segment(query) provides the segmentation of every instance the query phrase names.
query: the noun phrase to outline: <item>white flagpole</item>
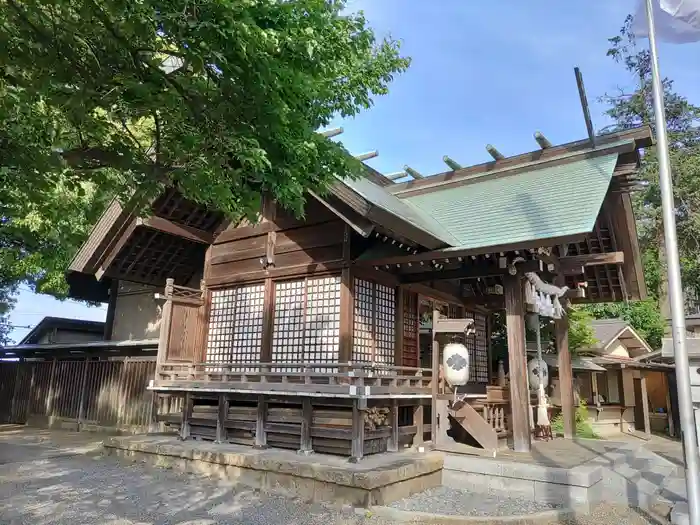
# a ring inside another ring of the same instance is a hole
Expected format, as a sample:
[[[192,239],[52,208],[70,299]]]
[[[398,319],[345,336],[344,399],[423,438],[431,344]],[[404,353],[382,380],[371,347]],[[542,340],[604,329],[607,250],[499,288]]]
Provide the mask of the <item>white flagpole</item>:
[[[646,0],[646,11],[648,24],[652,74],[653,103],[655,116],[660,188],[661,192],[668,277],[668,283],[672,322],[672,335],[674,350],[681,430],[685,460],[686,482],[690,523],[700,525],[700,459],[690,383],[690,372],[686,342],[686,333],[684,303],[676,231],[675,211],[664,106],[664,93],[659,69],[653,10],[653,0]]]

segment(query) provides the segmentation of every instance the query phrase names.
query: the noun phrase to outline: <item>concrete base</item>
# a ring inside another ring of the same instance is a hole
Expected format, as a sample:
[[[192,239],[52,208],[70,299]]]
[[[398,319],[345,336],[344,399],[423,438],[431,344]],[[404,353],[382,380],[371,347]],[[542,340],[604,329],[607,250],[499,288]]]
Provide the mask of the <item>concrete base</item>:
[[[566,507],[589,505],[602,499],[601,488],[602,471],[600,467],[582,466],[563,468],[461,455],[447,454],[444,461],[443,484],[472,490],[477,493],[499,491],[510,496],[538,502],[546,502]]]
[[[672,510],[670,516],[672,525],[690,525],[689,510],[687,502],[680,502],[675,505]]]
[[[309,501],[366,507],[386,504],[442,484],[443,457],[439,454],[408,452],[370,456],[358,464],[352,464],[341,458],[319,454],[301,456],[292,451],[274,449],[255,450],[250,447],[195,441],[182,442],[171,436],[118,436],[104,440],[104,448],[108,454],[182,471],[227,479],[251,488],[276,492]]]

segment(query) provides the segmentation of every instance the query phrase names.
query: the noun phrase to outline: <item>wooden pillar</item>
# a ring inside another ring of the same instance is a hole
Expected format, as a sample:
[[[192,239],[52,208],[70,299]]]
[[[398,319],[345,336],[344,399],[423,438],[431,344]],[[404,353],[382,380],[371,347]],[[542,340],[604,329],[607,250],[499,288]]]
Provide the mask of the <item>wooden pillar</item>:
[[[155,379],[158,380],[159,366],[167,360],[168,350],[172,319],[172,296],[174,284],[174,279],[167,278],[164,294],[166,300],[162,308],[160,330],[158,348],[156,362],[156,375]]]
[[[391,434],[389,438],[387,449],[388,452],[397,452],[399,448],[399,412],[398,399],[394,398],[390,400],[389,421],[389,425],[391,429]]]
[[[88,370],[90,361],[89,358],[85,358],[85,360],[83,368],[83,372],[81,380],[80,393],[79,405],[78,422],[78,428],[80,431],[80,425],[84,424],[86,408],[85,409],[86,399],[86,393]]]
[[[353,400],[352,423],[352,430],[351,453],[350,462],[356,463],[362,459],[363,455],[365,429],[364,412],[360,407],[360,402],[357,398]]]
[[[431,388],[432,392],[431,415],[431,441],[434,449],[438,442],[439,423],[438,406],[438,396],[440,392],[440,346],[437,334],[435,330],[440,313],[437,308],[433,310],[432,353],[432,375]]]
[[[110,340],[112,339],[117,300],[119,288],[119,280],[113,279],[111,284],[109,294],[108,306],[106,316],[103,336],[104,340]]]
[[[641,398],[638,402],[642,403],[642,411],[643,415],[644,431],[647,438],[651,439],[651,428],[649,406],[649,402],[647,386],[647,379],[643,371],[640,378],[641,393]]]
[[[555,334],[556,346],[558,353],[558,363],[559,379],[560,397],[562,408],[563,430],[565,439],[573,439],[576,433],[575,426],[575,414],[573,380],[573,373],[571,361],[571,355],[569,347],[569,336],[568,317],[555,320]]]
[[[259,449],[263,449],[267,448],[267,431],[266,431],[268,416],[268,405],[266,397],[263,395],[259,395],[257,402],[257,411],[256,424],[255,443],[254,448]]]
[[[354,304],[353,295],[353,283],[352,274],[350,268],[343,268],[341,275],[340,306],[339,345],[339,361],[346,364],[352,360]]]
[[[529,393],[527,383],[527,371],[524,316],[525,310],[523,298],[523,290],[520,277],[508,275],[504,279],[507,334],[509,366],[511,413],[511,422],[514,448],[515,452],[529,452],[531,448],[530,419],[528,412],[529,400]]]
[[[596,407],[600,407],[599,397],[598,380],[597,382],[598,376],[598,372],[591,372],[591,387],[593,398],[593,403]]]
[[[227,433],[225,424],[228,417],[229,407],[229,400],[226,394],[220,394],[218,397],[216,436],[216,443],[224,443],[227,438]]]
[[[190,421],[192,417],[193,407],[193,400],[191,392],[186,392],[184,396],[184,400],[183,404],[181,421],[180,434],[180,439],[184,441],[190,437]]]
[[[422,403],[418,405],[413,407],[413,424],[416,428],[416,433],[413,439],[413,447],[419,448],[423,446],[424,430],[424,409]]]
[[[309,397],[305,397],[302,404],[302,420],[301,425],[300,448],[298,454],[309,455],[313,453],[311,429],[313,421],[313,406]]]
[[[275,284],[271,278],[265,279],[265,285],[263,309],[262,343],[260,361],[267,363],[272,362],[272,345],[274,325],[274,304]]]

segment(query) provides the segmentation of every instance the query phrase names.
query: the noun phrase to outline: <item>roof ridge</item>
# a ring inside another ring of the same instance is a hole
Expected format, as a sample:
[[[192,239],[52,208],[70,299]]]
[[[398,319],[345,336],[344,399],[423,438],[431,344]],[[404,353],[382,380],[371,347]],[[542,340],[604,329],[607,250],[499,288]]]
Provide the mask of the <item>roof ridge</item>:
[[[467,174],[461,177],[447,180],[436,181],[428,184],[424,184],[419,187],[408,187],[390,193],[403,201],[405,197],[410,197],[416,194],[443,189],[447,189],[453,186],[457,186],[479,182],[498,176],[512,176],[519,173],[508,173],[524,171],[530,172],[544,169],[565,159],[565,164],[579,160],[578,158],[590,156],[594,158],[604,155],[609,152],[627,145],[635,145],[634,139],[625,139],[593,149],[588,149],[564,153],[560,155],[503,167],[481,173]],[[421,181],[429,181],[429,177]]]

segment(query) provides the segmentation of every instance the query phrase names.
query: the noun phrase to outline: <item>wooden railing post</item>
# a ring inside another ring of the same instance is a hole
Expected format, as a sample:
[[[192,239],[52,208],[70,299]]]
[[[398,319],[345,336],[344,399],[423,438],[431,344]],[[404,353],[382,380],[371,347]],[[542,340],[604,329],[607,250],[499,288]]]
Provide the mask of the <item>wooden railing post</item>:
[[[167,360],[168,350],[172,319],[172,299],[174,283],[174,279],[168,278],[166,281],[165,291],[164,292],[165,302],[162,308],[160,331],[156,364],[156,368],[155,379],[158,380],[158,370],[161,364]]]
[[[229,400],[227,394],[220,394],[218,398],[217,424],[216,431],[216,443],[222,443],[226,441],[227,435],[225,424],[228,417],[229,405]],[[257,440],[257,434],[256,436],[256,442]]]
[[[419,448],[423,446],[424,430],[424,410],[423,405],[421,400],[419,400],[419,404],[413,407],[413,424],[416,428],[416,433],[413,439],[413,447]]]
[[[391,433],[387,447],[387,452],[396,452],[399,448],[399,426],[398,411],[399,413],[398,399],[392,397],[389,414],[389,424],[391,429]]]
[[[352,430],[351,453],[350,462],[357,463],[363,458],[365,430],[364,411],[360,406],[361,401],[358,399],[353,399],[352,420]]]
[[[184,400],[182,409],[182,413],[180,431],[180,439],[184,441],[188,439],[190,435],[190,421],[192,417],[193,407],[193,400],[191,392],[185,392],[184,396]]]

